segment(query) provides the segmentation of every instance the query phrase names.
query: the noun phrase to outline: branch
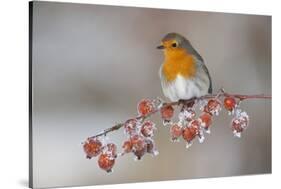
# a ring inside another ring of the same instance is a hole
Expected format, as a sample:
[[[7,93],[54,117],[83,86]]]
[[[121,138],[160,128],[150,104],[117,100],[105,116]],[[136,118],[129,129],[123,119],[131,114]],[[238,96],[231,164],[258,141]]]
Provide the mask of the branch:
[[[192,103],[198,100],[210,99],[215,98],[226,97],[230,97],[238,99],[239,101],[240,102],[247,99],[270,99],[272,98],[271,95],[258,94],[252,95],[233,94],[227,93],[223,90],[225,89],[220,89],[220,91],[216,94],[211,94],[205,95],[201,97],[197,98],[193,98],[185,100],[180,100],[175,102],[163,103],[163,105],[161,107],[157,108],[153,111],[144,116],[138,116],[131,119],[135,119],[143,121],[147,118],[160,111],[161,108],[172,106],[186,105],[190,103]],[[109,133],[116,130],[121,129],[119,128],[124,127],[124,121],[123,123],[119,123],[110,128],[108,128],[98,134],[88,138],[95,138],[101,136],[105,136]]]

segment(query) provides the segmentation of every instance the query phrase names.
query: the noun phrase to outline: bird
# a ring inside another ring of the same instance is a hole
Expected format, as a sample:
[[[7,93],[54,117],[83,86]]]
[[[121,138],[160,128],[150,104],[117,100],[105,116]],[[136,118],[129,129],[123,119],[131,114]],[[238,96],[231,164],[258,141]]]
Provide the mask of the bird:
[[[159,72],[161,83],[162,89],[164,96],[173,101],[185,100],[194,98],[198,98],[205,95],[212,93],[212,80],[208,70],[204,61],[200,54],[196,51],[192,45],[189,40],[180,34],[172,32],[167,34],[162,38],[161,43],[156,49],[162,49],[164,53],[164,60],[160,67]]]

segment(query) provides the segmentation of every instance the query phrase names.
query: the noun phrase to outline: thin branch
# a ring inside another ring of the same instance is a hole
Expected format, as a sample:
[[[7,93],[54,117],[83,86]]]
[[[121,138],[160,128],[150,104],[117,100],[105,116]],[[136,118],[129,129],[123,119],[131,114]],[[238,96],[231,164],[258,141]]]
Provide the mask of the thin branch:
[[[170,106],[177,106],[186,104],[194,102],[197,100],[201,100],[206,99],[224,97],[231,97],[239,99],[240,101],[248,99],[270,99],[272,98],[271,95],[258,94],[256,95],[248,95],[234,94],[230,94],[225,92],[224,89],[220,89],[220,91],[216,94],[211,94],[205,95],[201,97],[197,98],[193,98],[185,100],[180,100],[175,102],[165,103],[161,107],[156,109],[148,114],[144,116],[138,116],[131,119],[143,120],[142,121],[156,113],[160,111],[160,109],[164,107],[164,108]],[[100,133],[88,138],[93,138],[107,135],[107,133],[117,130],[124,126],[124,123],[119,123],[111,127],[106,129]]]

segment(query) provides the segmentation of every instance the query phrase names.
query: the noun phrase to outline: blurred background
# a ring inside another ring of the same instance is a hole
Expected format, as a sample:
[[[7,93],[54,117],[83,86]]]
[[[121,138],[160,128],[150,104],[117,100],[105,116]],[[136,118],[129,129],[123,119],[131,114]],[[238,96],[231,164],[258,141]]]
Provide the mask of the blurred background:
[[[250,117],[250,125],[240,139],[233,137],[230,127],[231,117],[224,111],[215,120],[211,129],[211,135],[207,135],[204,144],[199,144],[196,140],[191,148],[185,149],[185,142],[171,143],[169,137],[169,128],[162,126],[159,114],[151,117],[157,124],[158,130],[154,138],[160,154],[154,158],[147,154],[141,161],[134,161],[132,155],[127,155],[117,159],[113,174],[108,174],[97,166],[97,158],[86,159],[81,144],[85,139],[117,123],[136,115],[136,105],[140,99],[161,97],[166,100],[162,93],[158,72],[163,59],[162,52],[155,49],[164,35],[169,32],[177,32],[187,37],[203,57],[212,77],[215,92],[222,87],[229,93],[254,94],[271,94],[271,16],[264,16],[232,14],[140,8],[43,2],[35,2],[33,10],[33,94],[33,159],[34,187],[72,186],[183,179],[271,173],[271,100],[249,100],[242,103],[242,108],[247,111]],[[120,146],[125,137],[122,130],[108,134],[109,139]]]

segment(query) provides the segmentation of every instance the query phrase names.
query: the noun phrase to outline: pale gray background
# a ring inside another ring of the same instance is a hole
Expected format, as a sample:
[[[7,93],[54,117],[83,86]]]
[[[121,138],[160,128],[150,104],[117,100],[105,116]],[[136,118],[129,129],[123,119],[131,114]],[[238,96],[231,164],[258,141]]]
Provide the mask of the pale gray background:
[[[234,138],[229,127],[230,118],[225,111],[214,122],[211,133],[202,145],[197,142],[187,151],[183,142],[173,144],[169,140],[168,128],[162,126],[158,115],[154,116],[158,129],[155,139],[160,155],[154,158],[148,155],[141,161],[135,162],[130,154],[117,160],[113,174],[107,174],[98,168],[97,159],[86,160],[80,143],[87,137],[97,133],[117,122],[123,121],[136,114],[136,103],[143,98],[163,97],[157,71],[163,59],[162,52],[154,49],[166,33],[174,31],[182,34],[189,39],[205,60],[213,79],[214,92],[223,86],[228,92],[247,94],[263,93],[271,94],[271,16],[261,16],[185,11],[73,4],[42,2],[34,2],[33,35],[33,170],[35,187],[82,185],[105,184],[210,177],[266,173],[271,173],[271,100],[246,100],[241,106],[250,114],[250,126],[243,134],[241,139]],[[120,145],[124,137],[122,130],[109,134],[109,138]]]

